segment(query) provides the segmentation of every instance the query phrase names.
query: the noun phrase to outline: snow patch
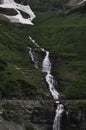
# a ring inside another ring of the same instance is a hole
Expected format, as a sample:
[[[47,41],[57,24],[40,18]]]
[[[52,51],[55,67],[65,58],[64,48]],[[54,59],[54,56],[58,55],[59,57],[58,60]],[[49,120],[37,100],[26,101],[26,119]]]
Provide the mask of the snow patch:
[[[7,18],[12,22],[14,22],[24,24],[28,24],[33,25],[32,20],[36,17],[34,13],[31,9],[29,5],[22,5],[17,3],[13,0],[2,0],[0,6],[2,8],[14,9],[17,13],[17,15],[13,16],[11,16],[3,14],[6,18]],[[21,13],[20,11],[22,11],[27,14],[28,14],[28,18],[24,18]]]

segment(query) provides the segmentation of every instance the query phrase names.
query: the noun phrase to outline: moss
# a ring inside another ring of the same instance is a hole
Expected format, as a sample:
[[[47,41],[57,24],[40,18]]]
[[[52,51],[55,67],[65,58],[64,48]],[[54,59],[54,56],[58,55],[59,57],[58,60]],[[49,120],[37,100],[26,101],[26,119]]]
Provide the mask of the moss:
[[[17,15],[17,13],[14,9],[10,9],[2,8],[0,6],[0,13],[3,13],[7,15]]]
[[[25,126],[26,130],[37,130],[33,124],[31,123],[29,123],[29,124]]]

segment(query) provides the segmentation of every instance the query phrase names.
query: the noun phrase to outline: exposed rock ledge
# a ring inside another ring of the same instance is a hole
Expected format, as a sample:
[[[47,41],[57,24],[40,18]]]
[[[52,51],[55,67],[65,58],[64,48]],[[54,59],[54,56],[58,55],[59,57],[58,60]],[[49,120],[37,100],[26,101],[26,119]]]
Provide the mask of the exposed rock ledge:
[[[50,100],[41,101],[39,100],[1,100],[0,103],[0,130],[26,130],[25,127],[26,126],[28,125],[29,127],[29,123],[32,123],[36,128],[37,126],[37,130],[48,130],[52,129],[52,127],[54,116],[54,101]],[[35,130],[35,128],[33,129]]]
[[[53,100],[1,100],[0,103],[0,130],[30,130],[29,127],[30,124],[32,124],[34,128],[33,130],[52,130],[53,121],[55,116],[55,105]],[[86,104],[86,100],[66,100],[61,102],[65,103],[64,104],[65,106],[66,113],[63,113],[63,115],[61,121],[62,130],[85,130],[86,126],[86,107],[77,107],[76,105]],[[28,129],[26,129],[26,126],[28,126]],[[36,128],[38,129],[35,129]]]

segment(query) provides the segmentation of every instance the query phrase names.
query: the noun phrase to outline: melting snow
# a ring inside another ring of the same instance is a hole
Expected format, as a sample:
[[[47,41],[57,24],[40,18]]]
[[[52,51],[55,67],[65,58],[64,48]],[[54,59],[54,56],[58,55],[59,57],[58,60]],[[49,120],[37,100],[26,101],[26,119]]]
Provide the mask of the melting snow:
[[[17,15],[13,16],[11,16],[3,14],[4,16],[8,18],[11,22],[21,23],[24,24],[28,24],[33,25],[32,20],[36,17],[34,13],[31,9],[29,5],[22,5],[15,2],[13,1],[15,0],[2,0],[2,4],[1,2],[0,7],[3,8],[14,9],[17,13]],[[20,11],[22,11],[26,13],[27,15],[28,13],[28,18],[24,18],[21,13]]]

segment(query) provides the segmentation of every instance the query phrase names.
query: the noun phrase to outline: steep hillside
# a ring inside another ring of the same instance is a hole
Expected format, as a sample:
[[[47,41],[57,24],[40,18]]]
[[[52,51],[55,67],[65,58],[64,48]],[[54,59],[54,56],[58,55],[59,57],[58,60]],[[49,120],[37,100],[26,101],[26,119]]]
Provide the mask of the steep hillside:
[[[44,13],[37,15],[39,16],[38,18],[39,24],[36,25],[39,25],[34,27],[35,29],[32,33],[32,37],[35,37],[37,40],[39,44],[46,48],[51,52],[53,56],[52,57],[56,56],[53,62],[55,62],[54,67],[54,73],[59,81],[58,83],[59,85],[60,90],[62,90],[66,97],[67,96],[69,98],[86,98],[86,94],[85,77],[85,68],[86,64],[85,59],[85,47],[86,37],[85,39],[86,31],[86,15],[84,12],[83,14],[79,12],[68,15],[60,14],[60,15],[64,15],[62,16],[58,16],[59,14],[50,12],[51,13]],[[42,31],[39,33],[40,29]]]
[[[85,3],[85,0],[35,0],[37,1],[33,0],[28,0],[28,2],[32,8],[33,10],[38,11],[44,12],[43,11],[45,12],[51,10],[55,11],[56,9],[57,11],[60,10],[58,11],[70,9],[78,6],[79,2],[81,5]]]
[[[28,36],[30,36],[42,47],[50,51],[50,58],[52,62],[52,72],[55,77],[57,84],[56,89],[60,92],[61,96],[61,101],[64,105],[68,115],[62,120],[62,130],[85,130],[86,126],[86,79],[85,81],[86,73],[86,59],[85,55],[86,49],[85,42],[86,44],[86,9],[84,5],[82,9],[81,7],[76,11],[75,9],[69,13],[64,13],[56,11],[39,12],[39,11],[35,12],[37,17],[34,21],[35,25],[34,26],[26,25],[11,23],[4,18],[0,16],[0,96],[1,100],[0,107],[0,118],[2,122],[0,125],[1,130],[8,128],[15,130],[18,128],[18,130],[52,130],[52,126],[55,113],[55,106],[52,97],[49,92],[47,85],[43,76],[41,73],[41,67],[43,59],[45,55],[44,53],[40,52],[40,50],[36,48],[29,39]],[[28,46],[33,48],[33,52],[36,59],[38,65],[40,69],[35,69],[33,63],[32,63],[28,53]],[[5,13],[13,13],[7,9]],[[1,9],[1,12],[6,10]]]
[[[85,41],[86,43],[85,34],[85,25],[86,27],[85,21],[86,23],[85,13],[74,13],[70,15],[61,14],[54,12],[47,12],[46,14],[44,13],[37,13],[37,17],[35,21],[35,25],[32,27],[24,25],[16,24],[10,24],[6,22],[1,20],[1,33],[0,37],[1,41],[1,48],[1,63],[2,71],[1,69],[2,74],[1,78],[5,76],[6,79],[6,73],[8,77],[10,77],[9,76],[11,72],[9,71],[13,71],[15,76],[11,77],[16,79],[18,80],[17,74],[24,78],[23,75],[27,76],[26,77],[25,80],[28,80],[29,77],[26,75],[32,74],[33,79],[34,81],[35,79],[34,84],[30,77],[30,82],[32,82],[35,86],[35,83],[37,76],[33,75],[33,73],[41,73],[36,70],[34,70],[33,65],[29,62],[28,55],[28,51],[27,49],[28,45],[32,45],[28,38],[29,34],[30,35],[37,40],[40,45],[48,49],[52,54],[56,56],[55,61],[56,64],[57,61],[57,65],[55,64],[55,67],[54,72],[56,76],[59,81],[60,85],[63,85],[62,89],[68,98],[85,98],[86,96],[85,90],[84,92],[85,86],[85,82],[83,78],[84,78],[85,74]],[[77,92],[78,88],[78,94],[74,93],[73,95],[70,95],[72,90]],[[32,73],[31,73],[31,70],[37,71]],[[76,83],[78,87],[75,90],[76,85]],[[28,65],[30,68],[30,70],[28,70]],[[59,69],[56,69],[58,65]],[[17,70],[17,72],[16,72],[12,70]],[[1,80],[1,81],[3,85],[3,80]],[[38,86],[41,86],[41,82]],[[83,86],[83,90],[81,87],[79,86]],[[18,74],[20,73],[25,73],[23,74]],[[67,88],[69,88],[70,85],[70,90]],[[9,78],[7,80],[11,80]]]
[[[42,83],[40,81],[44,82],[42,76],[38,70],[34,69],[33,65],[30,60],[29,57],[28,50],[27,48],[31,43],[28,38],[29,34],[29,31],[31,27],[27,26],[20,25],[8,23],[1,20],[0,22],[1,26],[0,31],[1,31],[0,40],[0,72],[1,70],[0,77],[0,93],[2,98],[9,98],[13,97],[20,98],[27,97],[27,95],[30,99],[32,97],[31,94],[35,96],[42,96],[42,94],[45,95],[44,90],[43,88],[42,90],[42,85],[45,86],[45,83],[40,84]],[[23,90],[23,83],[26,87],[24,91]],[[45,90],[47,90],[46,87],[45,88],[44,86]],[[29,85],[29,90],[28,88]],[[25,94],[24,92],[25,90]],[[37,93],[39,94],[36,94]]]
[[[45,12],[51,10],[55,11],[56,10],[63,10],[67,8],[67,4],[69,0],[35,0],[37,1],[33,0],[29,0],[29,4],[31,5],[32,9],[36,11],[40,11],[43,12],[44,11]]]

